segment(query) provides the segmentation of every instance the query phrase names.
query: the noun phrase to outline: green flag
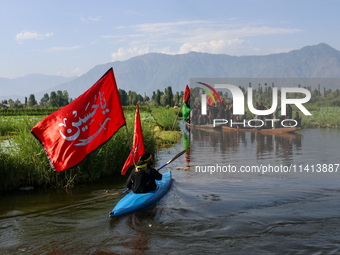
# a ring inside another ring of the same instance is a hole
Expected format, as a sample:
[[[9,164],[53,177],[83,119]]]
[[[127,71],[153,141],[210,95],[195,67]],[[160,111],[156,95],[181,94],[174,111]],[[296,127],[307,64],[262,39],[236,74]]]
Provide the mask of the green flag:
[[[183,98],[182,111],[183,119],[183,123],[184,123],[186,118],[189,116],[190,112],[190,100],[189,102],[190,98],[190,90],[187,84],[186,88]]]
[[[188,117],[190,113],[190,108],[186,105],[187,104],[183,102],[182,108],[183,122],[184,123],[186,118]]]

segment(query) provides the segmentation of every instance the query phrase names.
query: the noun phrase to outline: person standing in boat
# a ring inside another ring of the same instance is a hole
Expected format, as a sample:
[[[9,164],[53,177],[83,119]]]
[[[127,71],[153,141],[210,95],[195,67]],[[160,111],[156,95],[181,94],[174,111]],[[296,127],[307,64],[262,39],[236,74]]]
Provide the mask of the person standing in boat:
[[[131,173],[126,183],[128,189],[133,189],[131,190],[135,193],[146,193],[152,191],[154,191],[157,187],[155,180],[161,180],[162,178],[162,174],[161,174],[155,169],[151,167],[152,161],[152,156],[150,153],[146,153],[141,156],[140,160],[136,163],[136,167]]]
[[[299,112],[296,112],[296,117],[294,119],[297,123],[296,127],[301,127],[301,122],[302,120],[300,115],[299,117]]]
[[[272,122],[270,121],[266,121],[272,118],[270,117],[273,115],[270,114],[263,117],[265,117],[265,124],[266,128],[274,128],[272,126]],[[266,108],[270,109],[272,107],[269,106]]]
[[[286,110],[286,119],[292,119],[292,113],[293,115],[292,111],[292,107],[288,104],[287,103]],[[292,124],[290,120],[288,123],[288,125],[290,125],[291,127]]]

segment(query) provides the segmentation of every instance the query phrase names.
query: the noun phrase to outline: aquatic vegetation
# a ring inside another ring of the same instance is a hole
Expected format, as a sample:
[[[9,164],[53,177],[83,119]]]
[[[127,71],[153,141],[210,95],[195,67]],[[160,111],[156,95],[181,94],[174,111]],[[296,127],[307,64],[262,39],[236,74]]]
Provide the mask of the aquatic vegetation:
[[[311,116],[304,116],[302,120],[302,125],[305,127],[312,127],[333,128],[339,128],[340,126],[340,107],[321,107],[319,108],[314,110],[310,110]]]
[[[0,144],[0,191],[13,189],[22,186],[27,186],[70,187],[79,183],[90,182],[106,176],[115,175],[120,175],[121,168],[130,152],[129,143],[124,126],[106,143],[89,155],[77,166],[72,169],[57,173],[53,171],[50,165],[44,149],[41,145],[30,132],[33,126],[46,116],[9,116],[0,118],[0,129],[7,131],[0,132],[1,136],[12,132],[13,142],[11,139],[11,146],[6,146],[6,150],[1,148],[5,146]],[[155,131],[156,123],[168,130],[172,128],[178,109],[155,108],[155,113],[152,108],[152,112],[159,118],[157,119],[150,113],[151,109],[147,107],[140,107],[140,115],[142,126],[144,142],[146,151],[154,154],[156,149],[176,143],[181,138],[177,131],[167,135],[162,131]],[[133,141],[134,129],[135,107],[124,107],[125,116],[131,142]]]
[[[128,140],[124,126],[108,142],[92,153],[79,165],[72,169],[57,173],[52,170],[43,147],[39,143],[30,132],[31,128],[36,124],[28,118],[24,118],[19,127],[17,135],[15,139],[15,146],[9,151],[0,149],[0,173],[1,177],[0,186],[0,190],[8,190],[22,185],[63,187],[85,182],[96,180],[101,177],[115,174],[119,175],[121,168],[130,152]],[[146,150],[155,154],[156,144],[156,140],[153,129],[154,122],[144,121],[142,125],[144,141]],[[133,141],[134,130],[134,115],[132,119],[127,117],[127,124],[131,141]]]
[[[168,131],[166,130],[171,130],[174,124],[177,114],[179,111],[179,109],[171,108],[168,109],[160,107],[161,108],[152,108],[152,112],[151,113],[157,123],[162,129],[163,130]],[[174,128],[174,130],[178,130],[179,128],[178,124],[179,120],[177,118],[177,122]]]

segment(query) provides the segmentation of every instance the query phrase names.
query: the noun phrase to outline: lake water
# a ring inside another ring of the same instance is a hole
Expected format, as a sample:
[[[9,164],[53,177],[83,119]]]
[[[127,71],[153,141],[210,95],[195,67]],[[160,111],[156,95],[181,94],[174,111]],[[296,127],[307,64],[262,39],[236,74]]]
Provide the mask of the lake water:
[[[163,171],[173,169],[173,182],[170,190],[154,208],[116,218],[109,218],[108,214],[123,195],[124,184],[112,184],[110,180],[101,183],[77,187],[67,192],[52,192],[33,190],[21,190],[9,195],[1,195],[0,200],[0,254],[204,254],[339,254],[340,232],[340,169],[335,169],[340,162],[338,148],[340,141],[340,130],[306,129],[292,135],[265,135],[257,133],[244,133],[217,131],[192,130],[187,136],[191,138],[190,155],[182,156]],[[180,144],[157,154],[157,166],[162,165],[183,149],[183,143],[188,144],[186,139]],[[236,172],[196,172],[197,167],[218,166],[232,167]],[[262,167],[274,168],[271,173],[265,172],[241,172],[241,167]],[[278,168],[283,168],[282,172],[275,172]],[[290,172],[284,172],[289,166]]]

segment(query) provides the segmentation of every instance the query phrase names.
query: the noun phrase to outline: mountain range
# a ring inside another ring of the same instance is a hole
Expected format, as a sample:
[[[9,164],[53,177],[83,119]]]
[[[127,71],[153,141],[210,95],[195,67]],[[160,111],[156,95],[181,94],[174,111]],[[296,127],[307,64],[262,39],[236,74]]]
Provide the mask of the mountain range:
[[[170,55],[158,53],[151,53],[131,58],[125,61],[116,61],[96,66],[80,77],[74,78],[66,78],[58,76],[28,75],[24,77],[11,80],[0,77],[0,101],[4,96],[8,99],[10,94],[22,97],[34,93],[38,102],[43,94],[59,90],[67,90],[71,98],[77,97],[84,92],[96,82],[109,68],[113,67],[118,87],[127,91],[131,90],[143,95],[145,93],[149,95],[158,89],[162,91],[168,86],[172,87],[173,92],[184,90],[186,85],[190,83],[190,78],[340,78],[340,52],[326,44],[322,43],[317,45],[304,47],[298,50],[294,50],[287,53],[281,53],[262,56],[233,56],[222,54],[214,54],[194,52],[178,55]]]

